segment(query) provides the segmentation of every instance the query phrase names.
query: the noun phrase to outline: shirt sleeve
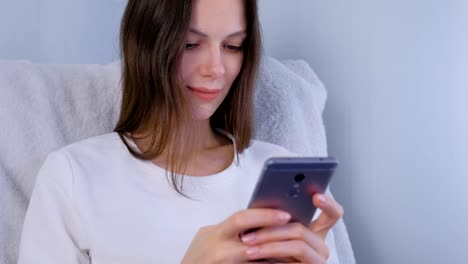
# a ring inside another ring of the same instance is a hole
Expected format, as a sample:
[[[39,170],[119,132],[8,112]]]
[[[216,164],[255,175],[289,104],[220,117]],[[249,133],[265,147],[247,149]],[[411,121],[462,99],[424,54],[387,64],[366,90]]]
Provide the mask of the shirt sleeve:
[[[80,216],[73,199],[73,175],[67,158],[64,153],[58,152],[54,152],[49,155],[39,171],[35,185],[26,214],[21,238],[18,264],[38,263],[59,264],[67,263],[71,264],[78,263],[82,264],[90,263],[87,241],[87,233],[83,220]]]

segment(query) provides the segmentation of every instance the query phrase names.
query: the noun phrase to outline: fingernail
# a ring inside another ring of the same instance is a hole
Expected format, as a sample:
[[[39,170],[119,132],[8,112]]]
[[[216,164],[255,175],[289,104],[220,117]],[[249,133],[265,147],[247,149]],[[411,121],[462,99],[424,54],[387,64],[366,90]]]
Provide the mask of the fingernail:
[[[281,212],[283,213],[279,213],[278,216],[278,220],[282,221],[281,222],[290,220],[291,216],[289,213]]]
[[[321,204],[325,204],[326,203],[326,199],[324,195],[320,194],[317,196],[317,198]]]
[[[252,234],[244,235],[241,239],[242,241],[247,243],[250,242],[251,242],[255,240],[255,234],[251,233]]]
[[[246,254],[251,257],[258,255],[259,251],[259,248],[257,247],[251,247],[246,249]]]

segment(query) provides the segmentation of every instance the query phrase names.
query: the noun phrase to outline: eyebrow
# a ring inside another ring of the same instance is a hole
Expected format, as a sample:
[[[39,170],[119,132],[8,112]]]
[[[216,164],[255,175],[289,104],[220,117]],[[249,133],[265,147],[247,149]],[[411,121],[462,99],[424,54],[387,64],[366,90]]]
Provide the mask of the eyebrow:
[[[243,30],[239,31],[232,33],[227,36],[227,38],[238,36],[245,36],[246,34],[247,33]],[[192,28],[190,28],[189,32],[192,33],[199,35],[203,37],[208,37],[208,35],[207,34],[200,31],[196,29]]]

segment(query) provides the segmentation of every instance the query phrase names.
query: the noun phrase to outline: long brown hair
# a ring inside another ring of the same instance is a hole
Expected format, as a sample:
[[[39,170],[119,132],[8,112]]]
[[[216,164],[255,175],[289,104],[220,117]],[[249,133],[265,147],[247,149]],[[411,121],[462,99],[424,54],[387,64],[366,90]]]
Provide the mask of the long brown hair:
[[[182,195],[182,177],[190,160],[193,156],[196,137],[183,124],[190,120],[189,107],[183,92],[184,86],[178,78],[178,73],[185,46],[185,40],[190,24],[192,8],[192,0],[129,0],[121,23],[120,41],[122,65],[122,105],[120,115],[114,131],[118,133],[132,155],[139,159],[150,160],[165,153],[174,189]],[[261,42],[256,0],[245,0],[244,4],[247,26],[246,31],[247,35],[243,45],[243,61],[241,69],[225,99],[210,119],[211,128],[220,128],[232,134],[236,141],[238,153],[249,146],[253,133],[253,90],[260,59]],[[126,139],[135,139],[132,133],[142,129],[152,131],[150,145],[147,150],[139,152],[132,148]]]

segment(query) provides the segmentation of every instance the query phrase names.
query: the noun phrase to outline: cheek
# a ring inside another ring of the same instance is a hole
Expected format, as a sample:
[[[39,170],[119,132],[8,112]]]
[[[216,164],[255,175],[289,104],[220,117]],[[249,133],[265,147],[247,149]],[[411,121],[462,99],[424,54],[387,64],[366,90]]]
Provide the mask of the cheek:
[[[195,64],[194,62],[197,61],[192,57],[194,56],[189,56],[184,54],[182,57],[180,68],[179,70],[180,78],[185,81],[186,80],[187,80],[193,71],[194,70],[193,68]]]
[[[227,76],[229,79],[231,83],[232,83],[239,73],[241,69],[243,61],[243,56],[241,55],[231,59],[227,64],[226,69]]]

